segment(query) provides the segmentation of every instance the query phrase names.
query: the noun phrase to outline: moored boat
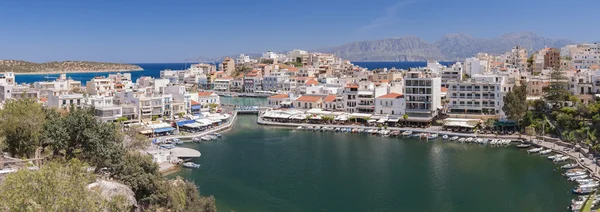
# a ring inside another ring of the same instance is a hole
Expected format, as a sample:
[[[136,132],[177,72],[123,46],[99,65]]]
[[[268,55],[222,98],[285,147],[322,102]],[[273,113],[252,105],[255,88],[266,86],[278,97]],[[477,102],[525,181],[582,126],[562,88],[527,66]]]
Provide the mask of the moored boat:
[[[202,165],[191,162],[186,162],[182,164],[184,167],[189,168],[198,168]]]
[[[406,131],[401,134],[404,136],[410,136],[412,133],[412,131]]]
[[[576,171],[574,172],[568,172],[564,174],[563,175],[567,177],[572,177],[576,176],[585,175],[587,174],[587,172],[581,171]]]
[[[561,166],[561,169],[570,169],[575,168],[579,166],[577,163],[571,163],[573,164],[568,164]]]
[[[450,141],[455,141],[459,139],[459,137],[458,136],[454,136],[450,138]]]
[[[531,144],[522,143],[522,144],[517,145],[517,148],[527,148],[531,147]]]
[[[199,138],[203,141],[211,141],[212,140],[211,137],[207,136],[203,136]]]
[[[572,190],[573,193],[581,195],[589,194],[596,191],[596,188],[593,188],[585,187],[583,188],[576,188]]]
[[[543,150],[543,147],[539,147],[541,148],[536,148],[527,150],[528,153],[535,153],[539,152]]]
[[[563,156],[559,158],[556,158],[552,161],[557,162],[563,162],[571,158],[568,156]]]
[[[559,158],[563,156],[562,154],[558,154],[550,156],[549,155],[548,159],[553,160],[557,158]]]
[[[447,135],[443,135],[442,138],[444,140],[448,140],[449,138],[449,136]]]
[[[439,135],[437,134],[430,134],[428,137],[428,139],[437,139]]]
[[[551,153],[553,151],[550,149],[545,149],[547,150],[543,150],[538,153],[542,155],[543,155]]]
[[[570,181],[575,181],[579,179],[586,179],[589,177],[586,175],[580,175],[578,176],[574,176],[567,179]]]

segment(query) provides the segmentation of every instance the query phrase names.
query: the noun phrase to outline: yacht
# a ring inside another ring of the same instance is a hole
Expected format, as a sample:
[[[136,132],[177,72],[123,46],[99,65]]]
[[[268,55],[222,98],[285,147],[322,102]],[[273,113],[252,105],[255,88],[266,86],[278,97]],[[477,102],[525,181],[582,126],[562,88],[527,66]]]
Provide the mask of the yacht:
[[[450,138],[450,141],[455,141],[459,139],[459,137],[458,136],[454,136]]]
[[[561,169],[570,169],[575,168],[579,166],[577,163],[571,163],[573,164],[568,164],[561,166]]]
[[[448,140],[449,138],[449,136],[447,135],[443,135],[442,138],[444,140]]]
[[[557,158],[559,158],[563,156],[562,154],[558,154],[550,156],[549,155],[548,159],[553,160]]]
[[[431,134],[426,138],[431,139],[437,139],[438,138],[438,134]]]
[[[562,156],[564,157],[556,158],[555,157],[554,162],[563,162],[569,159],[571,157],[567,156]]]

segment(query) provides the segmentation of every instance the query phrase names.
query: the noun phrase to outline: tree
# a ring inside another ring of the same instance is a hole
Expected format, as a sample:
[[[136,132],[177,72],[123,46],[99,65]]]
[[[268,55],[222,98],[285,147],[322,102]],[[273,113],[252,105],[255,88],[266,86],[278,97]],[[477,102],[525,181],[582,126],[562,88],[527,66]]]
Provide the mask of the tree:
[[[30,170],[24,169],[12,174],[7,175],[5,179],[0,186],[0,210],[5,211],[102,211],[109,205],[115,205],[103,201],[98,193],[87,189],[87,185],[93,181],[94,177],[91,173],[86,171],[87,165],[77,160],[73,160],[67,163],[52,162],[45,164],[40,170]]]
[[[124,145],[125,149],[130,150],[140,150],[148,148],[151,144],[151,141],[144,135],[140,134],[140,132],[144,129],[140,126],[133,126],[129,127],[124,127],[122,128],[120,136],[122,136],[123,145]]]
[[[114,166],[110,167],[111,171],[111,177],[121,182],[130,187],[135,194],[136,199],[138,200],[138,204],[145,205],[157,204],[164,200],[164,194],[160,190],[160,185],[163,181],[161,174],[159,172],[159,168],[157,164],[153,162],[150,156],[142,154],[138,152],[130,152],[123,156],[120,163]]]
[[[406,114],[403,114],[403,116],[402,117],[406,125],[407,119],[410,117]]]
[[[517,121],[517,122],[521,120],[525,115],[528,109],[526,102],[527,95],[527,91],[526,84],[523,84],[519,86],[514,86],[512,90],[507,93],[504,97],[504,101],[503,110],[507,116],[509,120]]]
[[[6,102],[3,109],[0,113],[0,130],[5,139],[5,143],[8,151],[12,156],[19,157],[23,156],[30,157],[38,147],[42,146],[42,139],[44,130],[45,116],[42,106],[33,99],[22,99],[18,100],[10,100]]]
[[[562,106],[563,102],[568,100],[569,96],[568,84],[568,80],[563,71],[559,69],[554,69],[550,74],[550,79],[549,86],[547,86],[545,90],[546,95],[543,97],[547,100],[554,106],[558,105]]]

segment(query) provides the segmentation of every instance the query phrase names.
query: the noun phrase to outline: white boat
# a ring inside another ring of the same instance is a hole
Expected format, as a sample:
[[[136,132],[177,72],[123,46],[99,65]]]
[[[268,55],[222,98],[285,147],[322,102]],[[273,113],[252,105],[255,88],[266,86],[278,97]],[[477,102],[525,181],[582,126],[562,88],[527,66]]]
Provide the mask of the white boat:
[[[475,143],[482,144],[484,143],[484,139],[480,138],[476,138],[478,139],[475,139]]]
[[[467,143],[471,143],[473,140],[473,138],[471,137],[469,137],[465,139],[466,144]]]
[[[447,135],[443,135],[442,138],[444,140],[448,140],[449,138],[449,136]]]
[[[575,168],[579,166],[577,163],[571,163],[573,164],[568,164],[561,166],[561,169],[570,169]]]
[[[203,141],[211,141],[212,140],[211,137],[207,136],[202,136],[200,139]]]
[[[381,130],[380,133],[381,136],[384,137],[389,137],[390,136],[390,132],[392,131],[389,130]]]
[[[218,138],[221,138],[223,136],[219,133],[213,133],[210,135]]]
[[[547,150],[543,150],[538,153],[542,155],[551,153],[553,151],[550,149],[545,149]]]
[[[558,154],[550,156],[549,155],[548,159],[553,160],[557,158],[559,158],[563,156],[562,154]]]
[[[202,165],[191,162],[186,162],[182,164],[184,165],[183,166],[187,168],[198,168]]]
[[[586,175],[578,175],[580,176],[569,177],[568,180],[571,181],[575,181],[579,179],[586,179],[589,177]]]
[[[581,171],[578,171],[574,172],[568,172],[563,175],[567,177],[572,177],[576,176],[585,175],[587,174],[587,172]]]
[[[571,157],[567,156],[562,156],[564,157],[556,158],[555,157],[554,162],[563,162],[569,159]]]
[[[455,141],[459,139],[459,137],[458,136],[454,136],[450,138],[451,141]]]
[[[527,150],[528,153],[535,153],[539,152],[543,150],[543,147],[539,147],[541,148],[536,148]]]
[[[295,129],[299,130],[303,130],[304,128],[301,126],[299,126]]]
[[[412,131],[406,131],[401,134],[404,136],[408,136],[412,134]]]
[[[464,143],[465,142],[465,138],[460,138],[459,137],[458,142]]]
[[[583,184],[581,184],[580,183],[579,188],[595,188],[599,186],[600,186],[600,184],[597,182],[592,181],[592,182],[587,183]]]
[[[437,134],[430,134],[428,137],[428,139],[437,139],[439,135]]]
[[[583,184],[593,182],[597,182],[593,179],[589,178],[585,179],[578,179],[574,181],[581,184]]]

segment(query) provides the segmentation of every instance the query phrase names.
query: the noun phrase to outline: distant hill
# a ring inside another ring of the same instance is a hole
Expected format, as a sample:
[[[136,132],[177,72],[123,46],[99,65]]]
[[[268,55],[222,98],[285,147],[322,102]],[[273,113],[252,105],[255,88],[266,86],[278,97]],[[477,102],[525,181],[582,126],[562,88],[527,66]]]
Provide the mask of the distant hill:
[[[0,72],[29,73],[55,73],[78,72],[101,72],[124,71],[143,70],[140,66],[131,64],[109,63],[101,62],[79,61],[63,61],[57,62],[37,63],[19,60],[0,60]]]
[[[354,61],[425,61],[431,59],[445,61],[455,61],[470,57],[480,52],[485,52],[495,54],[499,54],[508,51],[515,46],[519,45],[525,48],[530,52],[536,51],[545,47],[560,47],[570,44],[574,44],[574,41],[563,39],[553,39],[542,37],[530,32],[513,33],[505,34],[497,38],[486,39],[482,38],[475,38],[465,34],[449,34],[444,36],[438,41],[431,43],[417,37],[412,36],[368,41],[363,41],[350,43],[339,46],[319,49],[315,51],[333,53],[342,58]]]

